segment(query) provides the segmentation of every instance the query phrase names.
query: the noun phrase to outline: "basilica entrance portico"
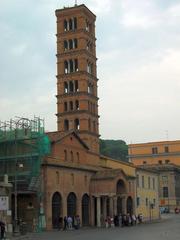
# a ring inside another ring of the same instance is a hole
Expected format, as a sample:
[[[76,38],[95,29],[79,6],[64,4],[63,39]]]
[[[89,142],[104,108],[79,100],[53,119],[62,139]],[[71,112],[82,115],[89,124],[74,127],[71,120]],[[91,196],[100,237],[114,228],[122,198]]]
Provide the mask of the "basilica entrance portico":
[[[129,179],[121,169],[115,170],[109,170],[97,172],[92,178],[91,181],[91,190],[93,194],[94,198],[94,219],[95,225],[99,227],[105,225],[105,220],[108,216],[112,218],[117,215],[129,213],[133,213],[134,209],[133,208],[133,202],[135,197],[129,190],[129,185],[134,186],[134,179]]]

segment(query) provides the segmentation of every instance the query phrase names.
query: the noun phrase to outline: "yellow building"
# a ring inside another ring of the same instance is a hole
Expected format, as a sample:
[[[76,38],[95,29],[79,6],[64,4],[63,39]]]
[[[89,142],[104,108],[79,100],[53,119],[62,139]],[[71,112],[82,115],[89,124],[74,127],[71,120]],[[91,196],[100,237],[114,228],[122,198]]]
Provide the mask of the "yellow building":
[[[158,182],[159,186],[159,204],[160,208],[164,208],[168,211],[173,211],[176,207],[180,208],[180,187],[179,189],[180,181],[180,139],[175,141],[167,141],[155,142],[135,144],[130,144],[128,149],[129,155],[129,161],[135,165],[140,166],[149,170],[153,170],[159,172],[159,178]]]
[[[161,211],[170,212],[174,212],[175,208],[180,208],[180,167],[174,164],[156,164],[154,165],[143,165],[143,168],[145,168],[149,170],[153,170],[159,173],[159,204]]]
[[[149,221],[157,219],[159,219],[160,214],[159,213],[159,204],[158,187],[159,183],[158,182],[158,173],[154,171],[148,170],[138,167],[136,170],[136,215],[142,214],[143,218],[143,221]]]
[[[168,141],[154,142],[135,144],[131,144],[128,146],[129,152],[129,161],[135,164],[135,165],[152,164],[165,164],[172,163],[178,165],[180,165],[180,140],[175,140],[177,141]]]

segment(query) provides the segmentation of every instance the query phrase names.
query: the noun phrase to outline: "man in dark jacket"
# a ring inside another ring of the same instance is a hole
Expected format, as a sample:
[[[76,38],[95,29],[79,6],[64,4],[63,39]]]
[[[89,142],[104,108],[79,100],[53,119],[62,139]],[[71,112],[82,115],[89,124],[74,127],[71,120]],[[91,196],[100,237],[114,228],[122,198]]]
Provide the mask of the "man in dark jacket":
[[[4,239],[5,231],[5,223],[2,221],[0,221],[1,235],[1,239]]]

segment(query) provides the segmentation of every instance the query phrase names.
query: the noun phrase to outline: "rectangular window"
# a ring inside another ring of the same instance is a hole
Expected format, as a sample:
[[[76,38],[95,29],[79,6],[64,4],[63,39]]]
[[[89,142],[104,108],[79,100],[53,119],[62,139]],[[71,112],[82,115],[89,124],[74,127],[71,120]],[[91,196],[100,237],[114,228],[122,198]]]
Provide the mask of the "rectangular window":
[[[165,160],[165,164],[169,164],[170,162],[170,160]]]
[[[156,205],[156,199],[153,199],[153,204],[155,208]]]
[[[152,154],[158,154],[158,148],[157,147],[153,147],[152,150]]]
[[[139,175],[137,175],[137,176],[136,182],[137,180],[136,184],[137,182],[137,187],[139,187]]]
[[[167,146],[166,145],[164,149],[165,153],[169,153],[169,147]]]
[[[142,176],[142,188],[144,188],[144,176]]]
[[[146,206],[148,206],[148,198],[146,198]]]
[[[168,198],[169,194],[168,191],[168,187],[163,187],[163,196],[164,198]]]
[[[153,178],[153,189],[155,189],[155,178]]]
[[[137,197],[137,208],[140,204],[140,199],[141,198]]]
[[[161,164],[162,164],[162,160],[159,160],[158,163]]]
[[[167,184],[168,182],[168,176],[162,176],[162,180],[163,184]]]
[[[150,184],[151,179],[152,178],[148,177],[148,186],[149,190],[151,187],[151,182]]]

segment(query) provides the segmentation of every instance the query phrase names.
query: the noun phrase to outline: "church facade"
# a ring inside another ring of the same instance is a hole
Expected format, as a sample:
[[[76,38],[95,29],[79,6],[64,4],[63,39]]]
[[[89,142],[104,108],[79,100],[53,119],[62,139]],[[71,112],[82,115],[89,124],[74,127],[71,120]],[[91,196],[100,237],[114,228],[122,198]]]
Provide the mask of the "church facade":
[[[133,213],[135,210],[135,167],[130,164],[100,156],[99,151],[99,125],[97,84],[98,80],[96,73],[97,69],[95,25],[96,16],[84,5],[79,5],[71,8],[67,8],[56,10],[57,24],[57,127],[58,131],[47,133],[51,143],[51,154],[44,159],[42,170],[43,178],[44,206],[47,225],[48,229],[57,228],[57,220],[59,217],[80,215],[82,225],[102,226],[107,216],[113,216],[122,213]]]

